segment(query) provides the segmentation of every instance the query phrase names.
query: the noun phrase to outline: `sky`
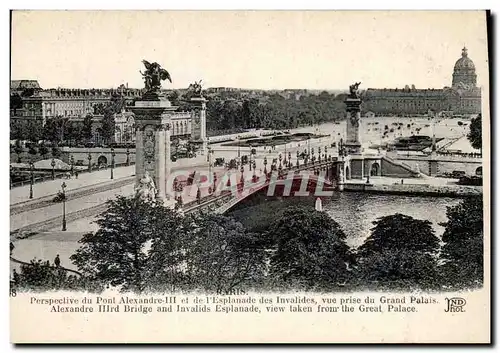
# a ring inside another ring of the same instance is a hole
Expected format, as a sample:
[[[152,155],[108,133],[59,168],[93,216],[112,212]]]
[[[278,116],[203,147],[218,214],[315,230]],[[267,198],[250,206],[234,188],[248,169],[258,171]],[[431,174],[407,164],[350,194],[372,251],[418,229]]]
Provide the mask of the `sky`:
[[[143,88],[141,73],[143,59],[157,62],[170,72],[173,82],[164,84],[164,88],[186,88],[190,83],[202,79],[204,87],[232,87],[262,89],[302,88],[307,89],[347,89],[354,81],[362,81],[360,88],[395,88],[413,84],[418,88],[440,88],[451,85],[453,67],[465,44],[476,67],[479,85],[488,84],[487,44],[485,14],[478,11],[272,11],[15,11],[12,15],[11,50],[11,79],[37,79],[43,88],[109,88],[128,83],[129,87]]]

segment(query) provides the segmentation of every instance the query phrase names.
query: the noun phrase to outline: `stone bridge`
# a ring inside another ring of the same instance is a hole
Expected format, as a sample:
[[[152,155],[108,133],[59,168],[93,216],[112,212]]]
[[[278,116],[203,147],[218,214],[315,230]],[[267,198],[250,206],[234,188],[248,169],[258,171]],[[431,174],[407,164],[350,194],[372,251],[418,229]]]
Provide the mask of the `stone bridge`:
[[[323,192],[331,191],[336,188],[339,162],[333,158],[326,161],[306,164],[284,168],[280,171],[276,170],[271,173],[263,174],[259,177],[251,178],[254,180],[245,180],[231,187],[227,179],[221,181],[216,188],[216,191],[207,196],[183,205],[183,214],[212,212],[219,214],[224,214],[239,203],[248,197],[257,193],[267,191],[267,193],[276,196],[290,196],[297,195],[304,196]]]

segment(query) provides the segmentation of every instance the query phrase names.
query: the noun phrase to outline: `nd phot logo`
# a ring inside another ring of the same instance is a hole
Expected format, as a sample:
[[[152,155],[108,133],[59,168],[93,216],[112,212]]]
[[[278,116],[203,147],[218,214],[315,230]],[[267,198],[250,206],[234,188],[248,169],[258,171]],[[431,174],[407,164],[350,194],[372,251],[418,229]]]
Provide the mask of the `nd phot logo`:
[[[464,306],[466,305],[466,300],[463,298],[457,297],[453,297],[455,298],[445,298],[447,305],[447,309],[446,307],[445,312],[450,312],[454,313],[459,312],[465,312]]]

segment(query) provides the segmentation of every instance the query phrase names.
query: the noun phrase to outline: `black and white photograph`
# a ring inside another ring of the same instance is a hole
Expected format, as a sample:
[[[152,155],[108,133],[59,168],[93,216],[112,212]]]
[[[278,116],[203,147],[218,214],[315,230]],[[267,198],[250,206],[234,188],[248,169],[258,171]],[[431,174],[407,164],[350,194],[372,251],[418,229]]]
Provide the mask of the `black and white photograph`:
[[[484,11],[73,11],[12,10],[11,14],[10,91],[10,306],[43,309],[45,321],[72,315],[100,320],[99,315],[125,321],[165,312],[172,316],[222,312],[242,319],[254,314],[267,325],[267,316],[290,315],[300,323],[301,317],[356,314],[360,317],[398,317],[400,322],[427,310],[461,320],[476,307],[489,317],[489,219],[490,149],[488,12]],[[390,342],[428,342],[425,335],[408,338],[388,335]],[[35,337],[16,326],[16,337]],[[484,304],[467,296],[485,294]],[[28,315],[31,311],[18,309],[11,315]]]

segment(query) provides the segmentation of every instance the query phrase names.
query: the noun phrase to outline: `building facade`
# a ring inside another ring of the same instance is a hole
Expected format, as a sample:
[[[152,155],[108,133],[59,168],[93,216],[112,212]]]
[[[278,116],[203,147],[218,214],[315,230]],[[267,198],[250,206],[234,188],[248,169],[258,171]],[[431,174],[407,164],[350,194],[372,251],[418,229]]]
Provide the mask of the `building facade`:
[[[462,56],[456,61],[453,72],[451,87],[445,87],[441,89],[428,88],[426,89],[417,89],[413,85],[400,89],[380,89],[368,88],[363,94],[363,111],[373,113],[377,115],[416,115],[427,114],[429,110],[440,112],[444,111],[459,115],[477,114],[481,113],[481,91],[477,85],[477,77],[473,61],[469,58],[467,48],[462,48]]]
[[[105,105],[114,97],[124,97],[126,106],[131,105],[135,99],[142,97],[143,89],[131,89],[123,85],[115,89],[66,89],[62,88],[52,89],[42,89],[36,80],[12,80],[11,85],[11,105],[10,114],[11,126],[25,123],[34,124],[41,130],[48,120],[58,117],[67,118],[68,122],[75,125],[83,123],[85,117],[89,114],[93,116],[92,130],[94,143],[98,144],[102,143],[99,131],[102,124],[103,116],[95,109],[96,105]],[[130,112],[124,110],[114,116],[116,128],[114,143],[130,143],[135,141],[134,115]],[[174,112],[172,119],[173,126],[172,135],[181,138],[187,138],[191,133],[191,116],[189,112]],[[12,106],[14,101],[17,106]]]

